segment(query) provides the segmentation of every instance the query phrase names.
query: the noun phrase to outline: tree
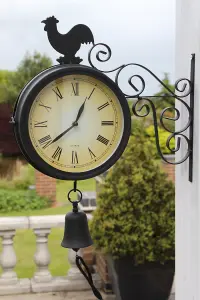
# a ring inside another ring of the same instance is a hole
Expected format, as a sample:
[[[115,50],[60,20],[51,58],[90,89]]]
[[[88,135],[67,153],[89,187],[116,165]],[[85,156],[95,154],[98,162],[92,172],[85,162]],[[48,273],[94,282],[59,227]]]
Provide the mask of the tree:
[[[0,70],[0,103],[3,102],[9,103],[9,97],[15,92],[12,90],[16,88],[14,86],[10,84],[11,77],[15,76],[14,75],[14,72],[6,70]]]
[[[149,143],[145,137],[138,132],[139,134],[131,137],[128,145],[123,155],[108,173],[105,182],[102,187],[102,191],[99,196],[97,209],[95,211],[90,226],[94,245],[102,251],[102,252],[112,254],[114,258],[119,258],[125,256],[133,256],[136,263],[140,264],[148,261],[164,262],[170,260],[174,260],[174,252],[175,248],[174,233],[175,217],[174,184],[167,179],[167,175],[162,171],[154,159],[154,150],[151,143]]]
[[[160,84],[161,89],[160,90],[159,92],[154,95],[158,97],[155,101],[155,102],[157,109],[161,109],[162,110],[167,107],[174,107],[175,105],[175,98],[170,96],[168,96],[169,92],[167,89]],[[165,73],[162,81],[170,90],[174,92],[175,88],[174,89],[174,85],[171,84],[167,73]]]
[[[5,102],[9,103],[14,104],[20,92],[26,84],[28,82],[35,76],[43,70],[50,67],[52,63],[51,59],[45,55],[41,55],[40,53],[36,52],[35,51],[33,55],[31,55],[27,53],[20,63],[16,70],[17,71],[12,72],[8,71],[0,71],[0,102]]]
[[[175,129],[175,123],[174,121],[169,119],[165,119],[165,117],[170,118],[174,118],[175,116],[175,111],[173,108],[175,108],[175,98],[168,95],[170,94],[168,90],[160,84],[160,90],[158,93],[154,94],[155,98],[151,98],[151,100],[155,106],[156,110],[158,125],[160,129],[163,129],[159,121],[161,114],[161,113],[165,108],[170,107],[172,108],[170,109],[166,111],[165,110],[163,121],[165,125],[169,130],[174,131]],[[153,115],[149,104],[145,99],[138,104],[137,109],[143,105],[141,104],[146,104],[150,107],[150,112],[147,116],[143,118],[139,118],[141,122],[143,122],[146,128],[147,127],[151,126],[154,124],[153,119]],[[173,93],[175,89],[173,85],[171,84],[167,73],[165,73],[163,78],[162,81]],[[142,112],[141,110],[141,115],[146,112],[144,107]]]

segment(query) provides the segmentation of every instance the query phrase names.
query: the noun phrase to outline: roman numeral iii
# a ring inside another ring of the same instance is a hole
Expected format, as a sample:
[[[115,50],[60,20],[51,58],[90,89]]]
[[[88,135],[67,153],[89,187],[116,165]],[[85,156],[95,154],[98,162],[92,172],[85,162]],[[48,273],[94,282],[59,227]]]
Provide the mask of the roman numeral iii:
[[[59,161],[62,151],[62,150],[63,149],[58,146],[56,150],[52,156],[53,159],[57,159],[57,161]]]
[[[72,164],[78,164],[78,156],[76,151],[72,151]]]
[[[104,125],[110,126],[114,125],[114,121],[103,121],[102,120],[101,125],[106,126]]]
[[[74,95],[75,96],[79,96],[79,83],[78,82],[76,83],[72,83],[72,92]]]
[[[61,99],[63,99],[63,97],[58,87],[54,88],[56,89],[52,89],[55,94],[56,94],[57,98],[57,100]],[[59,98],[60,99],[58,99],[58,98]]]
[[[106,145],[108,145],[109,141],[109,140],[104,137],[100,135],[98,135],[97,140],[102,143]]]
[[[38,139],[39,144],[43,146],[42,148],[44,148],[44,149],[50,144],[52,140],[50,135],[48,135],[44,137],[39,140]]]
[[[41,122],[35,122],[34,127],[47,127],[47,121],[43,121]]]

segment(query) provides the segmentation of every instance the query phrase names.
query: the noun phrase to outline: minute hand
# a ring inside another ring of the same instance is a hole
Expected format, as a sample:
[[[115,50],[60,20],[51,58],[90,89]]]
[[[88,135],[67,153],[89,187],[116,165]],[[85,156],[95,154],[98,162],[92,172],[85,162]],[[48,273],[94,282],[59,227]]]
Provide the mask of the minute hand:
[[[54,139],[49,145],[57,141],[64,135],[69,131],[75,126],[77,125],[74,123],[70,126],[70,127],[63,132]]]

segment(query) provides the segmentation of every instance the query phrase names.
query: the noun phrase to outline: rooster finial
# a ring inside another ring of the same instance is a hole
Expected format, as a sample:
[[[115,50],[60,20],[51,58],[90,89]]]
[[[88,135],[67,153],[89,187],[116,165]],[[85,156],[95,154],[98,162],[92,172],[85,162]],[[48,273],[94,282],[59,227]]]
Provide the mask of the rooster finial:
[[[78,64],[83,60],[79,57],[75,57],[76,52],[80,49],[81,44],[86,43],[93,43],[94,45],[94,38],[92,33],[89,27],[85,25],[81,24],[79,24],[73,27],[68,33],[64,34],[65,35],[61,34],[57,31],[57,24],[59,21],[54,17],[56,16],[51,16],[42,21],[45,25],[44,30],[47,31],[47,35],[50,43],[55,50],[64,55],[64,57],[60,57],[57,61],[62,64]]]

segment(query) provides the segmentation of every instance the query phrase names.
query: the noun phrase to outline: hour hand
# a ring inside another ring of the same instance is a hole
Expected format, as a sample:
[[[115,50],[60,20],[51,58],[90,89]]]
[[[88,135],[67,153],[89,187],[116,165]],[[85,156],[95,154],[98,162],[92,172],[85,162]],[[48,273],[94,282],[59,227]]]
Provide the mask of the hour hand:
[[[87,98],[86,96],[85,100],[81,106],[78,112],[77,117],[75,121],[75,123],[78,122],[78,121],[84,110],[85,103],[87,99]]]

